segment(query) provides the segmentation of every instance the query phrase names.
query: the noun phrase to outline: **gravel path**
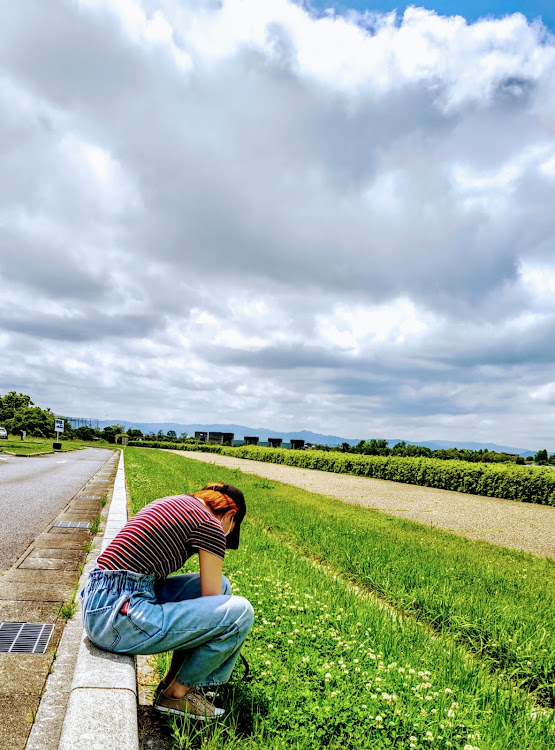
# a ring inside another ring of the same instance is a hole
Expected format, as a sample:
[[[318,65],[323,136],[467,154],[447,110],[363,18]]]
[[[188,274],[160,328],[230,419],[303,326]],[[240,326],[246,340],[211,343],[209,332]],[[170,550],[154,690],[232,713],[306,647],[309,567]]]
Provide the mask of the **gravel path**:
[[[555,508],[539,505],[473,495],[400,483],[255,461],[210,453],[171,451],[179,455],[261,476],[345,501],[442,529],[458,535],[524,551],[555,559]]]

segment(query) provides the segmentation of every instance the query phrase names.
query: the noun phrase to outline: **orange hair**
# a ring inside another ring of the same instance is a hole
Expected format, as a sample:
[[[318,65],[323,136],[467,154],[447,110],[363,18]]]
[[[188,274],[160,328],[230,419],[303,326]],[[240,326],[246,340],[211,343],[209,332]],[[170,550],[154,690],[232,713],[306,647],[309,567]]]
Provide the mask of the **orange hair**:
[[[210,509],[215,513],[222,514],[229,510],[235,511],[233,513],[238,513],[239,509],[233,500],[227,495],[219,491],[211,489],[204,489],[194,493],[194,496],[203,500]]]

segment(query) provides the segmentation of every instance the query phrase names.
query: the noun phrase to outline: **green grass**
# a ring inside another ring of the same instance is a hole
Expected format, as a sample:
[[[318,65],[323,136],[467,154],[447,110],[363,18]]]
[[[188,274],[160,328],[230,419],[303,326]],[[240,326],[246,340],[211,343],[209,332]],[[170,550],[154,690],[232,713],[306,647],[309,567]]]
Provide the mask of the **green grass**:
[[[77,610],[78,606],[76,600],[71,600],[73,601],[64,603],[60,609],[59,614],[66,622],[73,617]]]
[[[516,615],[497,605],[490,592],[482,600],[482,614],[492,607],[500,617],[499,634],[517,633],[529,618],[538,624],[535,611],[524,612],[518,599],[532,588],[521,567],[524,560],[533,583],[540,582],[543,561],[464,540],[336,502],[291,487],[160,452],[126,449],[126,470],[133,512],[157,497],[196,490],[209,480],[231,481],[245,489],[249,511],[240,551],[227,553],[225,568],[237,593],[247,596],[258,614],[244,654],[252,661],[253,683],[241,683],[240,669],[230,686],[231,714],[224,724],[199,732],[180,722],[174,722],[175,747],[314,748],[318,747],[435,748],[546,748],[555,744],[554,712],[536,713],[526,693],[530,680],[522,682],[517,673],[482,648],[483,660],[478,660],[468,632],[483,628],[475,607],[447,626],[434,619],[435,636],[427,626],[437,593],[445,595],[454,609],[482,588],[478,579],[470,580],[467,572],[485,556],[499,588],[512,596]],[[334,577],[315,566],[301,552],[322,561],[359,582],[355,556],[327,555],[327,543],[350,553],[362,529],[368,549],[373,547],[376,538],[388,537],[390,554],[404,545],[411,549],[410,568],[412,577],[403,581],[400,589],[427,606],[410,607],[395,598],[398,574],[391,566],[384,572],[390,604],[411,612],[411,617],[396,616],[354,590],[341,576]],[[431,543],[436,564],[445,557],[453,570],[442,580],[442,568],[431,569],[427,551]],[[542,643],[535,641],[526,650],[532,664],[545,662]],[[422,576],[441,581],[440,592],[430,581],[423,585]],[[550,647],[550,619],[542,622]],[[541,607],[546,584],[534,600]],[[545,698],[545,685],[535,687],[538,696]],[[520,663],[519,644],[515,643],[516,663]],[[350,570],[343,562],[351,559]]]
[[[552,467],[537,467],[521,466],[510,463],[492,464],[422,457],[377,456],[346,453],[335,451],[275,449],[262,446],[241,446],[231,447],[212,445],[199,445],[171,444],[160,442],[133,442],[129,445],[180,450],[201,450],[248,459],[336,473],[342,473],[466,493],[555,506],[555,473]]]
[[[555,632],[552,626],[555,609],[555,563],[549,560],[456,536],[286,485],[167,453],[127,448],[126,467],[134,469],[128,479],[132,494],[149,500],[164,494],[193,491],[216,478],[240,485],[248,500],[249,517],[303,553],[335,568],[361,586],[378,594],[391,605],[429,625],[437,632],[447,632],[488,664],[491,670],[508,675],[519,688],[535,693],[538,700],[549,706],[555,706]]]
[[[9,438],[0,440],[0,452],[6,451],[18,454],[29,454],[34,453],[49,452],[53,450],[54,438],[48,438],[26,437],[23,441],[17,436],[9,436]],[[114,447],[103,441],[88,442],[76,439],[61,442],[61,452],[67,452],[86,447]]]
[[[462,538],[283,484],[185,458],[175,454],[127,448],[126,467],[132,470],[128,480],[132,495],[149,500],[164,494],[193,491],[216,479],[241,485],[248,500],[249,517],[303,553],[335,568],[358,584],[377,593],[388,603],[434,628],[435,632],[447,632],[481,658],[491,670],[508,675],[517,687],[535,693],[537,699],[549,706],[555,706],[555,632],[552,626],[555,609],[555,563],[549,560]]]

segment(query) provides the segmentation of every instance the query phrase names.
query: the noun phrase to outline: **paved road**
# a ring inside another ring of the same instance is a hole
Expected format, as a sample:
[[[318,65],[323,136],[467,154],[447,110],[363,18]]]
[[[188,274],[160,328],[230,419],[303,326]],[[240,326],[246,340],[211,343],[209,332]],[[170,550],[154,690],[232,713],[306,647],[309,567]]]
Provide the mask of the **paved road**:
[[[29,458],[16,457],[0,455],[0,574],[8,569],[30,544],[111,455],[108,449],[88,448],[80,451]]]

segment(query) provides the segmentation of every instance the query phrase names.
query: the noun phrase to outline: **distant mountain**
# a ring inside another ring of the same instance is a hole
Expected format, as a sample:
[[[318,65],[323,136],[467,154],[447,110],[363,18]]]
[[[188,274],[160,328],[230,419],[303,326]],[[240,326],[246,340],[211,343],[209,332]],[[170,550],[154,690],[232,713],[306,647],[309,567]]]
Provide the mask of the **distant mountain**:
[[[169,422],[154,423],[131,422],[124,420],[99,420],[98,425],[100,429],[113,424],[120,424],[126,429],[132,428],[139,429],[144,433],[156,433],[161,429],[165,434],[170,430],[174,430],[178,436],[185,432],[189,436],[194,436],[195,432],[228,432],[233,433],[236,440],[243,440],[245,436],[258,436],[261,442],[267,442],[269,437],[281,437],[286,443],[293,439],[302,439],[309,443],[333,446],[340,445],[343,441],[355,446],[361,438],[346,438],[330,435],[326,435],[305,430],[294,432],[272,430],[265,428],[254,428],[236,424],[185,424]],[[417,442],[405,439],[406,443],[428,447],[432,450],[454,448],[474,450],[484,449],[493,451],[510,453],[525,456],[534,455],[535,451],[490,443],[467,442],[463,441],[458,442],[438,440],[434,441]],[[392,446],[401,441],[401,439],[388,439],[388,444]]]
[[[161,423],[151,423],[131,422],[123,420],[98,420],[98,425],[101,430],[106,426],[116,424],[122,425],[126,429],[132,428],[139,429],[144,433],[156,433],[161,429],[165,434],[170,430],[174,430],[178,436],[185,432],[190,436],[194,436],[195,432],[226,432],[233,433],[236,440],[243,440],[245,436],[258,436],[262,442],[267,442],[268,437],[280,437],[288,443],[291,439],[302,439],[306,442],[331,445],[338,445],[345,441],[355,445],[361,439],[346,439],[341,437],[321,434],[308,431],[291,432],[270,430],[266,428],[255,428],[234,424],[184,424],[167,422]]]

